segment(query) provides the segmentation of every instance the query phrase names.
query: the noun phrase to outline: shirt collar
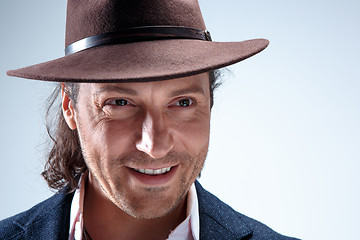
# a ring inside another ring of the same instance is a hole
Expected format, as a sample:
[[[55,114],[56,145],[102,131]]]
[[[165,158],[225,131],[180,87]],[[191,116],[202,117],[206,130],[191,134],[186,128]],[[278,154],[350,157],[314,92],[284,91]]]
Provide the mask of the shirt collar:
[[[167,240],[199,240],[199,235],[200,231],[199,226],[199,216],[198,201],[196,189],[194,183],[190,187],[187,198],[187,218],[172,231],[169,236]],[[78,187],[74,194],[74,196],[71,204],[70,217],[69,240],[82,240],[83,224],[83,207],[85,192],[85,184],[87,180],[88,176],[88,170],[82,174],[80,179]]]
[[[70,217],[69,239],[70,240],[81,240],[82,238],[83,226],[83,207],[85,192],[85,187],[88,176],[88,171],[87,171],[82,174],[82,175],[78,184],[78,187],[74,194],[74,196],[71,204]]]
[[[184,240],[182,239],[191,240],[199,240],[199,218],[198,201],[197,196],[196,189],[194,184],[192,184],[188,193],[187,200],[187,218],[180,224],[171,233],[169,236],[168,240]]]

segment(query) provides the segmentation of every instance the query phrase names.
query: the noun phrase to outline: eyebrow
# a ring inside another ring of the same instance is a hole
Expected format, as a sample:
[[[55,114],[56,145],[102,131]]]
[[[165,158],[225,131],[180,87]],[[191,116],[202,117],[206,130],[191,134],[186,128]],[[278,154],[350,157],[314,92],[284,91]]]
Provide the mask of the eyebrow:
[[[96,96],[104,92],[116,92],[124,94],[128,94],[132,95],[137,96],[140,94],[135,90],[130,88],[115,86],[105,86],[100,89],[96,91],[94,95]],[[189,88],[185,88],[173,91],[168,94],[168,97],[174,97],[182,95],[198,93],[197,94],[205,95],[204,89],[200,87],[187,87]]]
[[[97,91],[96,90],[95,95],[98,95],[104,92],[116,92],[126,94],[135,95],[135,96],[139,95],[137,91],[136,90],[124,87],[114,86],[107,86],[103,87]]]
[[[167,96],[171,97],[175,97],[180,95],[184,95],[194,93],[205,95],[204,89],[200,87],[190,87],[188,88],[187,88],[176,90],[172,92]]]

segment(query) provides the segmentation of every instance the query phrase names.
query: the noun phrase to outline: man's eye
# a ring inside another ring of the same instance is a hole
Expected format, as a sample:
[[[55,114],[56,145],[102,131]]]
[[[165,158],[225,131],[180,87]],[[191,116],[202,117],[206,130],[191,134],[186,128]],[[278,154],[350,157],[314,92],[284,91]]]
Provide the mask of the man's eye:
[[[104,103],[107,105],[122,106],[124,106],[129,105],[129,101],[125,100],[127,99],[123,99],[119,98],[121,99],[115,99],[109,100]]]
[[[114,105],[120,106],[124,106],[129,104],[129,102],[127,100],[123,99],[117,99],[115,100],[114,101]]]
[[[192,99],[188,98],[183,98],[185,99],[181,99],[177,101],[175,105],[182,107],[188,107],[192,105],[193,105],[194,101]]]

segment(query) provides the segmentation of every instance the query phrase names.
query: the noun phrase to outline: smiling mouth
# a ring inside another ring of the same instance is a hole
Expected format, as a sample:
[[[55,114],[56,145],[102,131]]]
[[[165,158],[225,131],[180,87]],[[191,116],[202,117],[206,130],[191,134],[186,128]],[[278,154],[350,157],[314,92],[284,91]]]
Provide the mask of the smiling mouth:
[[[165,174],[171,171],[172,167],[166,167],[168,168],[152,169],[137,169],[133,168],[133,170],[135,170],[137,172],[148,175],[152,175],[153,176]]]

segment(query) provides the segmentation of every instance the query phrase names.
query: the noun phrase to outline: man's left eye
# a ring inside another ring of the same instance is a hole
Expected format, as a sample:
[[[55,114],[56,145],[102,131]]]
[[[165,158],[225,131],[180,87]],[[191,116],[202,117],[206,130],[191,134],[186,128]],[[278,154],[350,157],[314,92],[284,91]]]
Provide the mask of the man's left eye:
[[[188,107],[194,104],[194,101],[192,99],[188,98],[184,98],[179,100],[174,104],[181,107]]]

